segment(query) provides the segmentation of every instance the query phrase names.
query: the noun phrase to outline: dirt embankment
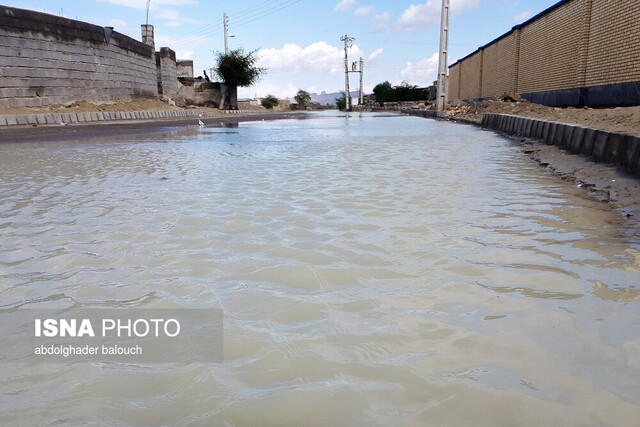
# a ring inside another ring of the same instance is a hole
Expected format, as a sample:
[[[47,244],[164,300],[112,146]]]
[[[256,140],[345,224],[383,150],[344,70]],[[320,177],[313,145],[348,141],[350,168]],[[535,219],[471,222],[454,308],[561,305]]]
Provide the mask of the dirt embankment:
[[[124,100],[116,100],[100,102],[94,102],[78,101],[61,105],[54,105],[42,107],[8,107],[0,106],[0,115],[11,114],[36,114],[59,113],[80,113],[103,112],[122,112],[145,111],[153,111],[176,110],[189,109],[189,107],[184,108],[169,103],[159,98],[155,99],[146,99],[126,101]],[[242,109],[260,112],[270,112],[262,106],[246,106]],[[197,106],[198,110],[203,110],[214,114],[221,111],[217,108]],[[275,111],[289,111],[289,109],[280,108],[276,108]]]
[[[640,106],[628,107],[594,109],[588,108],[558,108],[545,106],[524,101],[510,102],[499,100],[490,100],[472,104],[460,103],[449,106],[447,113],[451,118],[461,118],[480,123],[484,113],[492,113],[516,115],[526,117],[575,125],[612,132],[640,136]]]

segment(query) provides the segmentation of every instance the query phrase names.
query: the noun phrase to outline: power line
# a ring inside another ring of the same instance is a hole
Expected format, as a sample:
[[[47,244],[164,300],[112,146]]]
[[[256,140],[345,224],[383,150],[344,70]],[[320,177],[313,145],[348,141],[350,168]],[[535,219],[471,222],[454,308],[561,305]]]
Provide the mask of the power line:
[[[228,14],[232,18],[231,23],[240,26],[252,22],[296,4],[303,0],[277,0],[276,2],[272,1],[264,1],[253,7],[242,10],[234,14]],[[191,42],[187,40],[197,35],[200,36],[208,36],[217,35],[223,32],[223,25],[219,23],[215,24],[210,24],[182,34],[173,38],[171,42],[175,45]]]

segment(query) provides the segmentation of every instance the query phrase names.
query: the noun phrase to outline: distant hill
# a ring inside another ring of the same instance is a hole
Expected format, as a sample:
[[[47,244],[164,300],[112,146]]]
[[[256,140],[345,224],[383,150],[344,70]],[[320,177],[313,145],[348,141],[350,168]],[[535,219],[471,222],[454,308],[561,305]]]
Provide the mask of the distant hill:
[[[335,105],[336,101],[334,100],[341,97],[341,92],[327,93],[323,91],[319,94],[313,93],[310,94],[311,98],[311,102],[317,103],[321,105]],[[352,98],[357,98],[359,95],[359,91],[350,91]],[[295,98],[288,98],[291,102],[295,102]]]

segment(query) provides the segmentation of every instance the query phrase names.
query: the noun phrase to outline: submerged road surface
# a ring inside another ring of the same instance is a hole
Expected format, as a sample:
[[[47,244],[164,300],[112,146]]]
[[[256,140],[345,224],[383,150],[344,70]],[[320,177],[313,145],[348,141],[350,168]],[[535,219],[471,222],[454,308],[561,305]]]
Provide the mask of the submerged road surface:
[[[10,425],[382,425],[520,426],[525,425],[637,425],[640,413],[640,241],[637,226],[586,195],[585,190],[551,176],[531,162],[508,139],[472,127],[396,115],[319,113],[307,120],[242,123],[236,128],[195,128],[170,133],[95,140],[80,138],[71,142],[0,144],[0,315],[9,316],[22,309],[91,307],[129,309],[196,304],[224,309],[224,361],[215,363],[179,362],[163,364],[100,362],[0,364],[0,422]]]

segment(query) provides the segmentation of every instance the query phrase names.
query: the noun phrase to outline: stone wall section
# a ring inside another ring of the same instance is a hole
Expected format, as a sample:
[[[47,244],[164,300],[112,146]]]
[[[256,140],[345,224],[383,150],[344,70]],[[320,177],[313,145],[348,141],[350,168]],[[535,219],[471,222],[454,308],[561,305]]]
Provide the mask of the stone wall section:
[[[81,100],[90,101],[104,101],[112,99],[127,99],[157,97],[156,69],[152,47],[114,31],[107,43],[105,28],[90,24],[43,13],[8,7],[0,5],[0,105],[20,107],[59,104]]]

